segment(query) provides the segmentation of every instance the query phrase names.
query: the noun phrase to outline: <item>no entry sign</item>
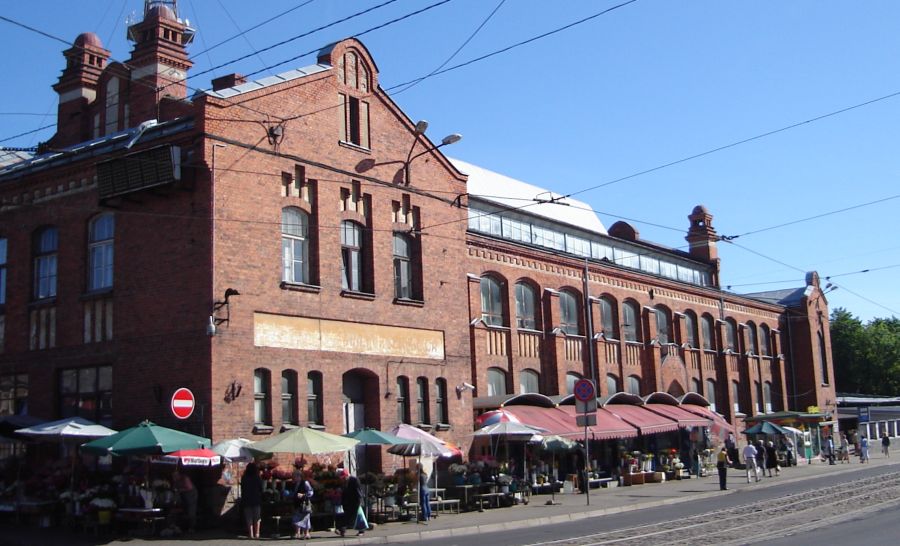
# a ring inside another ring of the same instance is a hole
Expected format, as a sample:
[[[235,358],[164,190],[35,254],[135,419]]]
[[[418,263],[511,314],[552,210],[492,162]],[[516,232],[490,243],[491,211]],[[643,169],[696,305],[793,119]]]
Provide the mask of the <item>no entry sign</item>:
[[[171,400],[171,409],[173,414],[180,419],[186,419],[192,415],[195,405],[195,399],[193,394],[188,388],[179,388],[174,393]]]

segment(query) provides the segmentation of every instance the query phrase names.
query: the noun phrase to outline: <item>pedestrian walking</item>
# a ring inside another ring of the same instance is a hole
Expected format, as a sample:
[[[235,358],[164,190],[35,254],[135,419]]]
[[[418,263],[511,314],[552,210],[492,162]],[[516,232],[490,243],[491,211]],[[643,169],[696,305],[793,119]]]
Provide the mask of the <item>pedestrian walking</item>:
[[[882,452],[885,457],[889,457],[889,452],[890,440],[887,434],[883,432],[881,441],[882,445]]]
[[[430,495],[430,491],[427,483],[428,481],[428,475],[423,471],[421,463],[418,465],[419,483],[419,502],[421,509],[421,517],[423,521],[427,523],[431,518]]]
[[[752,443],[748,443],[742,450],[742,454],[744,458],[747,475],[747,483],[750,483],[751,479],[750,480],[751,473],[754,475],[756,483],[760,481],[759,473],[756,461],[757,451]]]
[[[719,480],[720,490],[727,490],[727,486],[726,484],[728,467],[731,466],[732,462],[728,455],[728,448],[724,447],[719,452],[717,456],[717,468]]]
[[[255,462],[249,462],[241,479],[241,504],[248,530],[248,537],[258,539],[260,530],[263,483],[260,477],[259,468]]]
[[[767,466],[767,455],[764,442],[763,440],[758,440],[756,447],[756,460],[757,472],[764,476]]]
[[[860,463],[867,463],[869,460],[869,452],[868,454],[869,446],[869,442],[867,436],[863,433],[860,438]]]
[[[307,540],[311,539],[311,520],[312,506],[311,504],[314,493],[311,485],[302,472],[305,461],[301,459],[295,461],[295,470],[291,480],[294,482],[294,495],[295,510],[292,517],[292,521],[294,528],[294,536],[302,540]]]
[[[787,455],[787,462],[789,466],[797,466],[797,455],[795,451],[794,443],[789,435],[785,440],[785,448]]]
[[[357,536],[362,535],[369,526],[363,513],[361,522],[359,517],[362,512],[362,507],[363,495],[360,483],[356,476],[349,476],[344,486],[341,498],[344,512],[344,518],[342,523],[338,530],[339,535],[344,536],[348,527],[357,530]]]
[[[735,437],[733,433],[729,433],[725,441],[725,449],[726,447],[728,458],[733,462],[730,464],[736,464],[738,461],[738,451]]]
[[[830,465],[835,465],[834,442],[832,436],[829,435],[826,439],[824,454],[825,458],[828,460]]]
[[[769,477],[773,477],[772,472],[774,470],[777,477],[780,473],[780,468],[778,464],[777,453],[773,441],[769,440],[767,443],[765,448],[766,458],[766,468]]]
[[[846,433],[841,433],[840,441],[839,454],[839,459],[843,465],[844,462],[850,463],[849,450],[849,442]]]

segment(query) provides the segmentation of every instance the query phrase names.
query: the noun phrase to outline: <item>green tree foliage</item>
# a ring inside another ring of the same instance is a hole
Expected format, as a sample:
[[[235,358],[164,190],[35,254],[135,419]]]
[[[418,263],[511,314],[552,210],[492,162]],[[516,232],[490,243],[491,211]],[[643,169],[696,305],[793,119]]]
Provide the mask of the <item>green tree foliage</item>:
[[[831,316],[831,331],[832,353],[836,378],[836,385],[838,392],[895,396],[900,395],[900,322],[897,318],[883,319],[875,319],[864,325],[859,319],[843,308],[835,308]]]

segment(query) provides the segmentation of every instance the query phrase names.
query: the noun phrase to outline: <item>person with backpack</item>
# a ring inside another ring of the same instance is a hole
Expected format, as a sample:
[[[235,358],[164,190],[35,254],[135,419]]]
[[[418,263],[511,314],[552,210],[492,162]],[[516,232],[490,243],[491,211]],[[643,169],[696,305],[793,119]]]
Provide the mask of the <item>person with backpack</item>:
[[[887,434],[883,432],[881,441],[882,445],[882,451],[884,456],[889,458],[889,452],[890,440]]]

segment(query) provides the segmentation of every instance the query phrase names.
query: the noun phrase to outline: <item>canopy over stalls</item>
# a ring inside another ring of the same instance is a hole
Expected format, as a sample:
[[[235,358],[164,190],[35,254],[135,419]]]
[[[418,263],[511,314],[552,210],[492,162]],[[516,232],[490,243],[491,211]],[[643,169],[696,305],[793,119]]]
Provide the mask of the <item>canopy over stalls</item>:
[[[734,434],[736,429],[725,420],[722,416],[705,406],[682,403],[681,408],[693,413],[711,420],[710,431],[712,435],[724,439],[729,433]]]
[[[593,426],[589,426],[588,430],[594,440],[603,440],[621,438],[630,438],[637,437],[639,433],[637,428],[629,424],[616,415],[602,408],[598,408],[596,414],[597,424]],[[576,407],[571,405],[565,405],[558,408],[559,410],[568,414],[575,426]],[[578,433],[583,433],[583,428],[576,425],[574,430]]]

